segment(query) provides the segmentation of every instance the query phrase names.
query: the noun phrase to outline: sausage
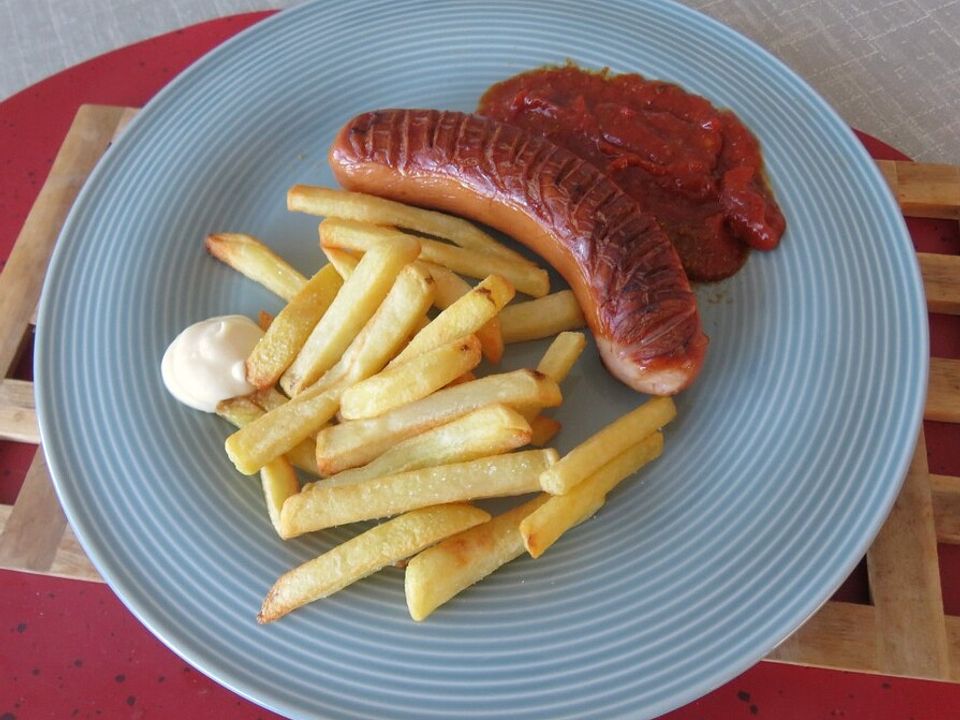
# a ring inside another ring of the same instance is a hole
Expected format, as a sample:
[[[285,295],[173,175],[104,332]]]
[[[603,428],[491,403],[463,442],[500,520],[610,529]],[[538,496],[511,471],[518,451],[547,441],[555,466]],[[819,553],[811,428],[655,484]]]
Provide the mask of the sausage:
[[[701,369],[708,340],[703,333],[695,297],[675,250],[659,224],[594,166],[537,134],[481,116],[433,110],[388,109],[361,114],[347,122],[334,141],[327,158],[339,183],[346,188],[457,214],[494,227],[534,250],[559,271],[575,292],[608,371],[629,386],[646,394],[672,395],[688,387]]]

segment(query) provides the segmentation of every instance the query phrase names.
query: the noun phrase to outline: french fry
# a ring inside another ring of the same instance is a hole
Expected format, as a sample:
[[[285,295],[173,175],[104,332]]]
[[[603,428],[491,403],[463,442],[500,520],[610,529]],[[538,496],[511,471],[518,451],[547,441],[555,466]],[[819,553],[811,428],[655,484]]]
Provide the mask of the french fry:
[[[400,441],[434,427],[444,424],[486,405],[501,403],[514,407],[521,405],[535,405],[539,407],[555,407],[561,403],[562,397],[558,386],[555,382],[535,371],[526,369],[487,376],[474,381],[445,388],[423,399],[397,408],[375,418],[349,421],[325,428],[317,434],[317,464],[323,475],[330,475],[349,468],[366,464]]]
[[[514,295],[514,290],[510,283],[498,276],[492,274],[445,309],[419,332],[402,351],[391,361],[390,366],[396,366],[440,346],[476,332],[495,316]]]
[[[562,332],[553,341],[538,364],[536,369],[560,384],[564,380],[581,354],[586,344],[586,339],[583,333],[567,332]],[[552,435],[559,431],[559,422],[551,430],[551,426],[544,417],[539,423],[539,429],[535,428],[535,440],[542,440],[547,443]],[[532,424],[539,419],[540,408],[531,407],[523,410],[524,417]],[[539,446],[539,442],[531,441]]]
[[[316,433],[333,418],[339,408],[339,400],[342,389],[338,386],[327,388],[318,384],[282,405],[245,425],[228,437],[225,443],[226,452],[238,470],[243,474],[252,475],[272,460],[287,452]]]
[[[416,510],[381,524],[341,544],[281,576],[268,593],[257,619],[259,624],[274,621],[296,608],[318,599],[324,598],[381,569],[412,555],[446,537],[489,519],[488,513],[466,504],[453,504]]]
[[[418,261],[427,267],[436,282],[435,304],[440,310],[444,310],[470,291],[471,286],[457,274],[440,265]],[[504,346],[498,317],[493,317],[475,332],[480,341],[483,354],[489,363],[496,364],[501,361],[504,350]]]
[[[477,376],[471,371],[463,374],[459,376],[450,382],[446,387],[450,387],[472,381],[477,379]]]
[[[529,442],[536,447],[543,447],[547,445],[560,430],[562,426],[560,422],[552,418],[541,415],[537,415],[529,424],[531,428],[532,434]]]
[[[670,397],[657,397],[649,400],[639,407],[614,421],[579,445],[562,458],[560,462],[546,471],[541,479],[541,485],[545,491],[555,495],[561,495],[571,490],[628,448],[669,423],[676,415],[676,407]]]
[[[520,531],[525,547],[532,557],[537,558],[559,538],[564,532],[595,512],[603,502],[606,495],[620,482],[660,455],[663,447],[663,433],[654,432],[611,459],[588,478],[571,489],[567,494],[554,496],[520,523]]]
[[[500,275],[509,281],[517,290],[539,298],[549,293],[549,277],[546,271],[528,263],[520,263],[492,254],[463,248],[438,241],[422,238],[420,259],[438,264],[463,275],[480,279],[490,275]],[[320,223],[321,244],[363,253],[375,245],[385,242],[398,242],[414,236],[395,229],[355,221],[336,218],[328,218]]]
[[[495,404],[478,409],[450,422],[409,438],[395,445],[367,465],[343,471],[308,487],[313,488],[352,483],[430,466],[458,463],[507,452],[527,444],[532,435],[530,426],[520,414],[505,405]]]
[[[586,339],[583,333],[575,332],[561,332],[553,341],[537,365],[537,370],[543,373],[560,384],[566,377],[581,354],[586,344]]]
[[[248,382],[258,388],[272,387],[296,357],[314,328],[333,301],[343,283],[334,265],[326,265],[317,272],[277,315],[246,361],[246,377]]]
[[[323,373],[334,365],[383,301],[403,267],[416,259],[420,245],[414,237],[408,236],[403,240],[379,245],[370,249],[360,261],[349,279],[345,281],[328,309],[314,328],[299,354],[283,375],[280,382],[285,391],[292,397],[317,380]]]
[[[549,337],[558,333],[585,326],[585,320],[580,307],[572,291],[564,290],[529,301],[513,304],[504,308],[500,315],[501,330],[503,339],[507,344]]]
[[[348,252],[337,248],[330,247],[328,248],[321,248],[331,265],[333,265],[343,280],[346,280],[354,271],[359,261],[360,260]]]
[[[238,428],[242,427],[260,417],[269,409],[259,403],[263,392],[257,392],[252,395],[225,400],[218,404],[216,413]],[[293,465],[314,475],[319,475],[316,464],[316,447],[313,438],[307,438],[286,452],[285,456]],[[280,405],[288,399],[274,390],[275,395],[281,399]]]
[[[442,388],[458,377],[476,367],[481,359],[480,344],[475,335],[468,335],[435,348],[404,363],[386,369],[349,387],[341,399],[340,416],[346,420],[374,417],[401,405],[421,399]]]
[[[341,218],[381,225],[396,226],[448,240],[462,247],[498,255],[512,262],[533,264],[523,256],[508,248],[472,224],[460,218],[366,194],[312,186],[296,185],[288,191],[288,209],[320,216]]]
[[[525,548],[519,529],[521,521],[548,500],[549,495],[541,494],[527,502],[478,525],[455,534],[424,550],[412,558],[407,565],[404,575],[405,596],[409,612],[413,620],[420,621],[456,595],[522,554]]]
[[[540,474],[557,460],[557,452],[551,448],[487,457],[461,463],[427,467],[354,483],[325,486],[322,482],[314,484],[307,492],[301,492],[286,501],[281,512],[281,531],[285,539],[305,533],[359,521],[389,516],[432,505],[482,498],[520,495],[538,490]]]
[[[269,518],[279,535],[280,529],[280,511],[285,500],[300,491],[300,484],[293,466],[285,457],[281,456],[267,463],[260,471],[261,482]]]
[[[257,282],[275,294],[288,301],[296,295],[307,281],[305,277],[260,241],[250,235],[235,233],[218,233],[207,236],[205,244],[209,253],[243,275]]]

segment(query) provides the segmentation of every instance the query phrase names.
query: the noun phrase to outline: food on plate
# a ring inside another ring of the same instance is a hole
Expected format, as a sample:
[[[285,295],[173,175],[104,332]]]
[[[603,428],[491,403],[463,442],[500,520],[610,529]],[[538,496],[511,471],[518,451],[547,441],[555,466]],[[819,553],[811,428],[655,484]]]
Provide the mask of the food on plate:
[[[622,416],[593,435],[564,456],[556,465],[546,470],[540,480],[544,490],[557,496],[568,492],[591,476],[608,462],[631,446],[672,421],[676,415],[675,403],[668,397],[658,397],[649,400],[634,410]]]
[[[520,262],[489,253],[460,247],[428,238],[421,238],[421,258],[425,261],[434,263],[466,276],[480,279],[490,275],[499,275],[511,282],[517,290],[539,298],[549,292],[549,277],[545,270],[526,262]],[[380,243],[409,237],[408,233],[374,224],[336,218],[329,218],[320,223],[321,245],[329,247],[336,247],[355,252],[362,252]]]
[[[235,432],[225,443],[226,452],[241,473],[252,474],[269,461],[316,433],[333,418],[339,408],[341,396],[345,388],[378,372],[399,349],[411,334],[419,319],[432,302],[433,283],[430,275],[409,262],[397,270],[381,303],[373,308],[372,314],[337,361],[322,378],[295,397]],[[357,270],[343,286],[341,293],[348,292],[348,285],[356,278],[360,279],[372,273],[361,272],[362,260]],[[321,325],[337,305],[336,299],[316,327]],[[377,271],[382,267],[375,255],[367,255],[375,262]],[[383,279],[379,274],[374,276],[377,282]],[[345,316],[354,310],[346,308]]]
[[[209,253],[243,275],[257,282],[275,294],[288,301],[295,296],[306,282],[306,278],[259,240],[252,236],[238,233],[219,233],[207,236],[205,244]]]
[[[462,416],[474,410],[495,403],[502,403],[516,409],[529,406],[554,407],[562,403],[562,395],[556,382],[533,370],[523,369],[515,371],[485,376],[472,381],[447,387],[425,398],[394,409],[374,418],[348,421],[324,428],[317,435],[317,464],[322,474],[331,474],[368,463],[396,443]]]
[[[388,367],[379,373],[357,383],[346,389],[341,399],[340,416],[346,420],[374,417],[392,409],[423,398],[446,386],[477,366],[481,359],[480,344],[475,335],[459,336],[447,343],[417,355],[404,362]]]
[[[522,520],[519,526],[524,546],[532,557],[537,558],[566,531],[596,512],[604,502],[607,494],[620,482],[660,455],[663,447],[662,433],[655,431],[612,458],[587,478],[563,495],[553,495],[541,506]]]
[[[537,365],[537,370],[559,383],[564,380],[576,362],[586,345],[586,338],[583,333],[566,331],[558,334]]]
[[[707,345],[695,299],[673,246],[652,215],[644,212],[604,174],[569,151],[536,134],[491,119],[461,113],[430,110],[386,110],[361,114],[346,123],[331,146],[329,161],[337,180],[346,188],[454,212],[499,229],[542,255],[571,285],[607,367],[613,375],[640,392],[671,396],[687,387],[699,373]]]
[[[505,308],[500,317],[502,337],[505,343],[521,342],[549,337],[565,331],[573,330],[584,326],[585,322],[581,309],[572,291],[563,290],[537,299],[511,305]]]
[[[320,481],[286,500],[281,511],[281,533],[284,538],[292,538],[304,533],[356,522],[390,516],[425,506],[486,498],[518,496],[540,490],[539,476],[558,460],[557,452],[551,448],[516,452],[451,464],[426,467],[353,483],[327,485]]]
[[[529,423],[531,430],[530,444],[536,447],[543,447],[547,445],[562,428],[562,424],[553,418],[542,415],[536,415]]]
[[[505,453],[532,442],[532,426],[516,411],[503,404],[493,404],[471,412],[455,420],[409,438],[393,446],[365,466],[342,471],[323,480],[321,485],[328,487],[339,484],[346,484],[436,465],[447,465]]]
[[[223,401],[216,407],[216,413],[238,428],[242,427],[260,417],[273,408],[263,402],[263,393],[259,392],[249,396],[242,396]],[[286,452],[285,456],[294,466],[314,475],[318,474],[316,463],[316,448],[315,441],[311,438],[307,438]],[[282,402],[287,402],[284,396]],[[278,407],[280,403],[272,407]]]
[[[329,262],[335,269],[344,281],[353,273],[359,261],[357,257],[346,251],[338,248],[328,247],[321,247]]]
[[[409,236],[395,242],[380,245],[367,252],[335,297],[331,305],[314,328],[300,352],[281,378],[280,384],[289,395],[295,396],[317,380],[321,375],[335,365],[365,324],[373,315],[391,288],[400,270],[414,260],[419,253],[419,243],[415,237]]]
[[[549,496],[542,494],[485,522],[451,536],[414,556],[407,565],[404,575],[405,595],[409,613],[415,621],[422,621],[437,608],[468,587],[476,583],[503,565],[520,556],[525,550],[519,527],[522,520],[548,500]]]
[[[301,185],[296,185],[288,191],[287,200],[289,210],[303,212],[325,217],[341,218],[379,225],[398,227],[446,240],[458,246],[501,257],[514,262],[531,264],[529,260],[504,245],[471,223],[461,218],[416,207],[372,195],[330,188]]]
[[[327,265],[319,270],[272,320],[264,335],[246,361],[246,377],[248,382],[257,388],[273,387],[298,354],[322,316],[330,305],[343,283],[340,275],[332,265]]]
[[[604,172],[645,211],[654,215],[672,241],[691,281],[711,281],[730,276],[744,265],[750,247],[768,251],[777,245],[785,229],[785,221],[763,172],[763,162],[758,141],[731,110],[724,110],[674,84],[648,79],[639,75],[588,71],[569,64],[527,71],[491,86],[479,102],[478,114],[538,133]]]
[[[280,513],[283,505],[286,500],[300,491],[300,483],[295,469],[289,460],[283,455],[272,460],[263,466],[260,471],[261,482],[269,518],[278,535],[280,534]]]
[[[161,360],[161,377],[168,391],[184,405],[206,412],[214,412],[221,401],[250,393],[256,388],[246,381],[244,365],[248,356],[263,335],[263,331],[249,318],[238,314],[211,318],[191,325],[185,329],[170,343]]]
[[[489,519],[489,513],[465,504],[452,504],[415,510],[383,523],[335,547],[322,555],[284,574],[269,591],[258,616],[259,623],[274,621],[298,607],[330,595],[358,580],[410,556],[446,537]]]

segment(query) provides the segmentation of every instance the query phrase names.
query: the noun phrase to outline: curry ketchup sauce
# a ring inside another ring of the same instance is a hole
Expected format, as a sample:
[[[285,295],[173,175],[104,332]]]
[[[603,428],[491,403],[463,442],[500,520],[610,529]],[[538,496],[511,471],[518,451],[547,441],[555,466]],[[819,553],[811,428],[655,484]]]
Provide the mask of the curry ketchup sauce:
[[[673,84],[645,79],[641,75],[586,71],[573,65],[527,71],[490,87],[480,100],[478,112],[483,115],[539,133],[598,167],[660,222],[676,248],[690,280],[711,282],[731,276],[744,265],[751,247],[767,251],[777,246],[786,224],[765,178],[758,141],[731,111],[716,109],[710,102]]]

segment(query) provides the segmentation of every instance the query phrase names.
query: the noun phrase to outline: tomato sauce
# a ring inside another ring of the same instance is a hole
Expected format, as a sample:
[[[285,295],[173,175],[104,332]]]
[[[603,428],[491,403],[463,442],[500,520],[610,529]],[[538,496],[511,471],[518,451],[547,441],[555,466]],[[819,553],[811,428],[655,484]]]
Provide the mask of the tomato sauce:
[[[587,71],[572,65],[527,71],[490,87],[480,100],[478,113],[540,133],[603,170],[646,211],[656,216],[674,244],[691,281],[714,281],[734,275],[746,261],[751,247],[767,251],[776,247],[785,229],[785,221],[764,176],[759,143],[733,112],[715,108],[710,102],[671,83],[649,80],[639,75]]]

